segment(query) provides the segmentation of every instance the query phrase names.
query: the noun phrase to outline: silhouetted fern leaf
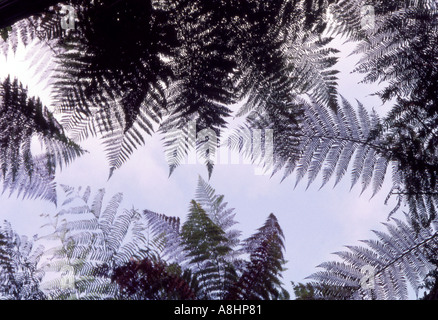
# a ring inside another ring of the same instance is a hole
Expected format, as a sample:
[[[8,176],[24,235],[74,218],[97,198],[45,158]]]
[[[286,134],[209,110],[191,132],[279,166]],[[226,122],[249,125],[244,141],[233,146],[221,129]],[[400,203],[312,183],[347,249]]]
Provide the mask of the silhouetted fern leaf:
[[[25,236],[19,236],[12,228],[11,224],[5,221],[3,226],[0,227],[0,300],[42,300],[47,298],[39,286],[44,273],[38,266],[45,249],[41,246],[36,247],[33,241]]]
[[[277,219],[274,214],[270,214],[265,223],[257,232],[246,240],[244,246],[245,252],[249,254],[249,260],[244,265],[242,274],[229,290],[226,299],[239,300],[276,300],[287,296],[286,290],[282,287],[282,283],[280,279],[285,261],[283,255],[284,244],[283,243],[284,236]]]
[[[122,200],[122,193],[116,194],[103,205],[105,191],[101,189],[90,201],[90,189],[86,188],[82,191],[65,187],[68,197],[63,208],[58,212],[52,225],[54,232],[42,237],[42,239],[57,239],[61,241],[61,245],[48,250],[45,254],[50,254],[54,257],[43,266],[43,270],[58,272],[69,271],[73,282],[68,286],[62,284],[63,276],[48,282],[45,286],[53,298],[74,297],[81,299],[104,299],[117,297],[118,291],[116,284],[112,283],[106,270],[125,263],[135,258],[142,259],[156,254],[150,250],[153,246],[145,234],[147,227],[137,210],[120,210],[119,207]]]
[[[54,117],[41,103],[38,99],[28,97],[26,89],[19,85],[17,80],[11,81],[9,77],[4,80],[0,88],[0,106],[2,134],[0,138],[1,148],[0,161],[1,173],[4,189],[17,190],[25,197],[42,197],[55,202],[53,177],[56,169],[68,164],[84,152],[79,146],[66,137],[63,130]],[[37,139],[41,143],[42,155],[34,155],[33,139]]]
[[[258,154],[262,157],[261,162],[268,166],[272,166],[274,174],[283,170],[283,180],[295,172],[296,176],[296,186],[307,174],[308,180],[308,188],[320,174],[322,178],[322,187],[328,183],[331,178],[335,178],[335,187],[342,179],[348,170],[351,170],[351,188],[361,180],[362,192],[372,185],[374,194],[381,188],[391,159],[388,147],[380,136],[374,133],[382,126],[379,118],[375,112],[369,114],[362,104],[358,103],[357,112],[348,101],[343,98],[337,110],[326,109],[322,105],[299,98],[295,98],[286,103],[279,101],[285,110],[274,113],[253,113],[248,116],[247,123],[234,133],[231,138],[233,148],[240,151],[254,161],[259,160],[253,156],[254,144],[251,135],[254,130],[261,128],[273,130],[273,163],[263,161],[268,155]],[[238,144],[241,137],[250,142],[244,145]]]
[[[407,218],[407,223],[397,219],[393,219],[393,223],[385,223],[388,232],[374,231],[378,239],[363,241],[366,246],[346,246],[350,250],[334,253],[342,260],[322,263],[319,267],[324,269],[313,274],[309,278],[316,281],[311,284],[320,290],[321,297],[327,299],[375,299],[382,300],[407,299],[409,287],[417,293],[426,275],[435,268],[431,261],[436,255],[437,247],[437,220],[433,221],[432,225],[418,229],[414,221]]]

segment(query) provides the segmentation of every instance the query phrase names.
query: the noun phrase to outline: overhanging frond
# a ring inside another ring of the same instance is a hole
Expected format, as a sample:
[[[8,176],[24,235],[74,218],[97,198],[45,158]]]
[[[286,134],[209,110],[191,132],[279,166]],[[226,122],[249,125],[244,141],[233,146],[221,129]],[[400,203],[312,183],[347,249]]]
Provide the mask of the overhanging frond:
[[[0,157],[1,175],[4,187],[13,190],[18,190],[25,197],[41,197],[56,202],[53,192],[54,183],[53,178],[56,169],[68,164],[84,153],[80,146],[68,139],[63,130],[52,114],[42,104],[38,99],[28,97],[27,92],[17,80],[11,81],[9,77],[4,80],[0,88],[0,105],[1,121],[0,125],[1,131],[0,138],[1,148]],[[41,143],[42,154],[35,152],[33,143],[35,139]]]
[[[271,166],[274,173],[284,170],[283,180],[295,172],[297,185],[307,174],[309,187],[320,174],[322,178],[322,186],[328,183],[331,178],[335,178],[335,186],[339,183],[347,172],[351,170],[351,188],[361,181],[363,193],[369,186],[373,186],[373,194],[377,193],[382,185],[389,165],[392,161],[388,147],[380,136],[376,134],[381,125],[378,115],[374,112],[370,114],[360,102],[356,111],[346,99],[342,98],[338,110],[330,110],[315,102],[297,98],[291,98],[288,102],[277,101],[285,110],[274,113],[252,113],[247,119],[247,124],[241,127],[232,137],[232,147],[249,156],[253,161],[260,160],[255,158],[253,153],[254,147],[251,132],[257,129],[273,129],[273,163],[265,160],[265,166]],[[247,143],[242,145],[238,143],[241,137],[246,137]],[[270,155],[258,153],[263,159]]]

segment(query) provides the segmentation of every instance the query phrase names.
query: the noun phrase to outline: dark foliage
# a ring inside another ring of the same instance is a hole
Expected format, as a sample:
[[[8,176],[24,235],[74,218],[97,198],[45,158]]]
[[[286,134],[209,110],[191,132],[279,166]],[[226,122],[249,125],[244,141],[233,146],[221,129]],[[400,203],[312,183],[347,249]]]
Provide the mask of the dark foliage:
[[[212,210],[211,205],[222,203],[222,197],[215,195],[212,188],[200,178],[197,195],[202,195],[201,200],[210,210],[206,211],[196,202],[192,200],[186,222],[182,226],[179,237],[172,235],[167,243],[179,257],[178,251],[182,249],[183,259],[179,262],[167,262],[161,259],[145,259],[132,261],[116,268],[110,273],[113,280],[121,287],[123,296],[129,299],[198,299],[207,300],[228,299],[232,300],[275,299],[286,299],[290,296],[283,287],[280,279],[284,264],[283,251],[283,234],[275,216],[271,214],[264,225],[252,236],[244,241],[240,249],[233,249],[236,245],[235,241],[231,241],[234,233],[224,231],[219,225],[228,226],[229,212],[223,211]],[[159,235],[169,231],[168,227],[175,221],[171,218],[160,215],[158,220],[149,220],[152,224],[153,235]],[[242,259],[239,255],[249,255],[249,260]],[[157,217],[148,213],[150,217]]]
[[[61,29],[61,6],[51,1],[35,1],[28,7],[18,10],[19,1],[4,0],[0,4],[0,34],[3,40],[0,48],[4,52],[11,47],[15,51],[19,41],[27,44],[36,39],[50,47],[56,59],[55,105],[63,115],[62,128],[37,99],[29,98],[20,84],[7,78],[0,87],[0,168],[4,189],[31,197],[42,197],[55,202],[53,177],[56,169],[78,157],[83,151],[63,133],[64,128],[77,140],[93,135],[102,136],[107,152],[111,174],[125,162],[138,146],[145,143],[145,134],[151,134],[158,129],[163,135],[165,150],[171,173],[193,147],[197,150],[212,175],[215,151],[231,116],[245,116],[247,121],[231,140],[235,148],[274,172],[284,171],[284,179],[295,173],[298,184],[307,174],[309,186],[321,174],[323,186],[334,176],[336,185],[350,169],[352,186],[360,182],[363,192],[371,186],[373,195],[380,191],[391,167],[392,186],[387,199],[397,197],[397,205],[388,216],[392,216],[404,205],[408,205],[406,223],[396,219],[394,225],[388,224],[388,234],[377,232],[379,240],[366,242],[369,247],[349,247],[349,251],[337,253],[344,261],[321,264],[325,271],[312,275],[317,282],[307,286],[299,285],[296,293],[303,298],[370,299],[406,298],[408,284],[417,290],[426,275],[427,299],[436,297],[436,275],[433,271],[438,203],[437,115],[438,71],[436,62],[438,39],[438,6],[435,0],[402,1],[362,0],[306,0],[244,1],[222,0],[205,1],[71,0],[78,22],[74,31]],[[241,250],[249,255],[249,262],[237,257],[235,247],[239,242],[235,233],[229,230],[231,220],[221,199],[205,185],[200,187],[202,201],[191,203],[188,219],[181,229],[179,220],[147,211],[143,212],[155,238],[138,262],[128,262],[116,275],[127,285],[125,294],[132,297],[137,289],[138,298],[279,299],[287,297],[278,278],[283,263],[281,230],[273,214],[259,231],[245,242]],[[379,83],[382,89],[375,93],[383,102],[392,103],[391,112],[381,117],[360,104],[355,108],[343,98],[338,101],[337,74],[337,50],[329,47],[332,38],[322,35],[325,31],[334,36],[343,36],[358,43],[355,52],[362,56],[354,71],[364,74],[364,82]],[[81,234],[86,239],[92,234],[103,242],[90,249],[81,243],[74,248],[64,242],[63,257],[81,259],[104,252],[102,260],[120,253],[124,264],[136,245],[121,246],[122,240],[137,212],[127,210],[113,226],[119,200],[115,198],[104,216],[64,225],[74,230],[85,225],[93,232]],[[267,151],[254,155],[254,129],[274,130],[273,163],[267,157]],[[108,295],[106,278],[79,281],[79,293],[91,287],[97,296]],[[375,268],[375,288],[362,287],[362,267]],[[34,156],[31,143],[35,136],[44,144],[43,154]],[[364,26],[364,12],[370,5],[374,11],[373,26]],[[80,276],[89,276],[89,264],[76,270]],[[176,258],[170,264],[160,257],[173,252]],[[235,114],[231,106],[240,102],[243,106]],[[135,230],[140,240],[142,227],[136,224]],[[181,288],[170,294],[165,287]],[[5,269],[12,278],[12,266]],[[251,143],[241,144],[242,136]]]
[[[34,247],[32,240],[18,234],[12,230],[11,224],[5,222],[3,227],[0,227],[0,299],[17,300],[41,300],[46,299],[46,295],[40,288],[40,284],[43,273],[36,267],[42,255],[43,251],[42,247]]]
[[[270,214],[264,225],[252,236],[246,240],[244,245],[246,252],[250,255],[249,260],[245,265],[242,274],[237,282],[232,286],[225,299],[236,300],[269,300],[286,299],[290,296],[281,286],[278,276],[283,269],[284,260],[283,255],[283,233],[274,214]]]
[[[69,163],[84,152],[77,144],[67,138],[62,128],[52,114],[42,104],[39,99],[29,98],[26,90],[16,79],[12,81],[8,76],[0,86],[0,165],[1,169],[0,176],[3,181],[4,190],[9,189],[11,193],[16,191],[24,197],[35,198],[42,198],[56,202],[54,177],[56,169]],[[36,154],[32,149],[33,137],[42,144],[42,154]]]
[[[184,279],[181,275],[177,273],[178,269],[172,265],[168,266],[162,261],[153,261],[147,258],[140,261],[132,261],[125,265],[114,270],[111,280],[116,282],[121,289],[121,297],[126,299],[145,300],[190,300],[196,297],[190,285]]]

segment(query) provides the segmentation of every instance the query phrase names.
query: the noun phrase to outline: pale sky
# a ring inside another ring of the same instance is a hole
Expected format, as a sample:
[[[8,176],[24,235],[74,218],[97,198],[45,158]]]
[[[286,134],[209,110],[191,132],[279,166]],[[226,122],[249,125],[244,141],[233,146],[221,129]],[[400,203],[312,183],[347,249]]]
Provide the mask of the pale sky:
[[[244,238],[255,232],[262,225],[271,212],[276,215],[285,234],[286,257],[288,270],[284,274],[284,281],[288,290],[292,294],[290,281],[299,282],[305,281],[305,277],[317,271],[316,266],[321,263],[336,258],[331,253],[342,250],[345,245],[357,244],[358,240],[373,238],[370,229],[383,229],[381,223],[385,221],[392,205],[384,206],[384,200],[389,189],[385,187],[370,201],[371,190],[366,191],[361,197],[359,185],[349,192],[350,176],[346,175],[342,183],[333,190],[332,183],[319,190],[319,181],[314,182],[306,192],[306,180],[294,190],[295,180],[291,177],[280,183],[281,173],[271,178],[254,174],[254,168],[249,165],[216,165],[209,182],[218,194],[224,194],[229,207],[235,208],[236,219],[239,223],[236,228],[242,230]],[[159,136],[147,139],[146,145],[135,152],[124,166],[115,172],[112,178],[108,181],[108,166],[103,150],[103,146],[93,139],[82,145],[90,152],[77,160],[57,176],[56,183],[70,185],[76,187],[90,185],[95,193],[100,188],[106,188],[108,197],[118,192],[124,192],[123,208],[147,209],[168,215],[185,218],[190,201],[194,196],[199,174],[207,181],[207,171],[203,165],[183,165],[176,169],[172,176],[168,178],[168,166],[165,160],[163,148]],[[0,219],[10,221],[18,232],[30,235],[40,233],[41,213],[56,214],[56,209],[53,204],[38,200],[24,201],[2,195],[1,200]],[[342,71],[339,83],[339,92],[356,107],[355,98],[360,101],[369,109],[383,110],[378,99],[368,95],[375,91],[375,87],[358,84],[362,76],[349,74],[356,57],[342,58],[337,68]],[[11,55],[7,62],[0,56],[0,76],[2,80],[9,73],[28,85],[30,94],[39,95],[48,103],[47,90],[41,90],[45,85],[37,84],[38,79],[28,76],[42,71],[37,69],[30,72],[26,64],[30,57],[21,52],[13,60]],[[346,46],[344,52],[348,53],[352,46]]]

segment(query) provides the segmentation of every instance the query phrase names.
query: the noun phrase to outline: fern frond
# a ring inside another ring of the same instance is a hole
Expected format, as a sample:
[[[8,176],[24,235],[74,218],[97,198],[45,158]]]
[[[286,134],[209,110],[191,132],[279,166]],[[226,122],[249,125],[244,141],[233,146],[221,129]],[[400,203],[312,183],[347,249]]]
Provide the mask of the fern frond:
[[[25,236],[21,236],[16,233],[9,222],[5,221],[2,227],[0,225],[0,299],[17,300],[41,300],[46,298],[45,294],[41,291],[40,282],[45,273],[37,267],[43,255],[44,249],[41,245],[37,247],[33,241]]]
[[[67,129],[75,138],[82,139],[92,135],[102,136],[110,164],[110,174],[122,165],[137,147],[144,144],[144,134],[152,134],[154,125],[158,123],[166,110],[165,90],[172,72],[169,63],[162,59],[163,55],[172,56],[173,36],[164,11],[154,10],[151,3],[139,3],[115,2],[111,5],[101,3],[92,5],[85,0],[74,4],[79,18],[82,22],[73,35],[61,44],[65,51],[57,55],[60,67],[58,80],[54,85],[56,91],[55,100],[58,106],[58,110],[64,114],[63,121]],[[125,32],[138,36],[128,38],[121,36]],[[109,38],[108,29],[114,30]],[[127,20],[122,25],[120,19]]]
[[[234,248],[239,245],[240,239],[239,241],[240,232],[235,229],[229,229],[237,223],[234,218],[235,216],[234,209],[228,209],[227,206],[228,203],[224,202],[224,196],[216,194],[216,191],[203,179],[199,175],[195,198],[195,199],[206,212],[212,221],[224,231],[228,242],[231,248]],[[233,259],[239,253],[233,251]]]
[[[2,133],[0,138],[2,147],[0,155],[1,177],[4,182],[4,187],[13,190],[17,190],[25,196],[35,197],[40,196],[53,201],[53,176],[56,169],[68,164],[85,152],[76,144],[66,137],[62,128],[51,113],[44,107],[38,99],[28,97],[27,92],[17,80],[11,81],[9,77],[4,80],[0,88],[0,111],[2,121],[0,125]],[[33,139],[40,140],[42,149],[42,155],[33,155],[32,144]]]
[[[48,283],[50,296],[57,298],[67,296],[82,299],[103,299],[116,297],[118,293],[117,285],[112,283],[109,277],[108,269],[127,262],[136,257],[141,258],[153,256],[148,247],[152,245],[148,242],[144,232],[147,228],[146,222],[141,220],[140,214],[135,210],[119,210],[122,199],[121,193],[115,195],[104,204],[105,191],[101,188],[95,196],[91,198],[91,190],[88,186],[85,190],[70,188],[64,185],[67,197],[63,207],[56,215],[57,221],[53,227],[55,232],[47,237],[55,239],[61,242],[60,246],[49,249],[45,254],[54,258],[45,265],[45,271],[59,272],[64,269],[72,271],[73,281],[72,287],[67,290],[58,290],[64,288],[59,286],[63,277],[55,279],[52,284]]]
[[[281,112],[271,113],[252,113],[247,119],[247,124],[241,127],[232,135],[233,142],[232,147],[246,154],[251,154],[253,146],[251,143],[241,148],[237,142],[241,136],[245,137],[245,132],[264,127],[273,130],[274,141],[273,152],[273,170],[274,174],[284,169],[283,180],[295,172],[297,185],[307,174],[308,178],[308,187],[315,181],[318,176],[322,176],[322,187],[328,183],[333,176],[335,180],[335,187],[341,180],[347,171],[351,169],[351,187],[354,187],[361,179],[362,185],[362,192],[372,184],[374,194],[381,188],[391,159],[389,149],[380,136],[374,133],[380,128],[381,122],[375,113],[369,114],[360,103],[357,112],[348,101],[342,98],[341,103],[336,111],[327,109],[319,104],[296,98],[287,103],[281,104],[287,109]]]
[[[250,256],[250,260],[245,264],[242,275],[233,285],[228,292],[227,299],[258,300],[274,300],[284,296],[285,291],[280,280],[284,262],[283,253],[284,246],[283,242],[284,236],[277,219],[274,214],[270,214],[265,223],[257,232],[246,240],[244,246],[246,251]]]
[[[437,40],[436,34],[438,9],[432,0],[411,1],[395,3],[386,7],[382,4],[384,12],[379,12],[380,8],[376,8],[379,22],[367,39],[359,44],[355,52],[363,55],[355,71],[365,74],[364,82],[370,82],[383,81],[387,83],[387,87],[377,93],[385,101],[397,97],[409,97],[412,93],[421,92],[431,85],[431,80],[435,78],[434,63],[430,58],[436,55],[432,48],[436,48]]]
[[[324,299],[408,299],[408,288],[412,288],[417,293],[424,278],[434,267],[430,259],[435,255],[437,232],[433,227],[423,227],[417,233],[413,221],[408,219],[406,223],[395,218],[391,224],[385,224],[388,232],[374,231],[378,239],[363,241],[366,247],[356,246],[348,246],[349,251],[336,253],[341,258],[341,262],[333,262],[323,263],[319,267],[325,269],[308,277],[315,281],[311,284],[320,290]]]
[[[200,205],[193,200],[191,203],[188,219],[184,224],[181,231],[182,243],[190,268],[199,281],[200,286],[198,294],[198,297],[202,299],[216,299],[224,296],[231,284],[230,281],[235,273],[234,267],[225,258],[231,250],[228,239],[227,239],[223,230],[210,219]]]

